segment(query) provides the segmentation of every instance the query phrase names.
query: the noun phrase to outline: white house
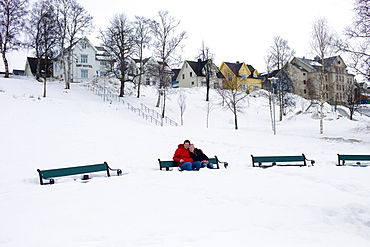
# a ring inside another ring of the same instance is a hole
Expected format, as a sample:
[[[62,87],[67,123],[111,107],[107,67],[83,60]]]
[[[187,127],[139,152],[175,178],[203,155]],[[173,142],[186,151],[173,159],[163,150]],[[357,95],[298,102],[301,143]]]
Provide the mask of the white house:
[[[110,59],[106,50],[102,47],[97,47],[93,46],[91,42],[85,37],[78,41],[76,45],[70,49],[65,52],[67,53],[71,52],[72,58],[72,62],[70,70],[71,76],[71,82],[81,82],[90,80],[96,77],[101,76],[106,74],[109,68]],[[59,78],[63,78],[63,73],[62,58],[60,54],[59,56],[54,59],[53,68],[53,76]],[[67,56],[65,54],[65,62]]]
[[[218,68],[211,60],[203,61],[199,59],[196,61],[190,61],[188,60],[184,61],[183,65],[179,72],[177,76],[178,87],[185,87],[183,88],[195,87],[206,86],[206,74],[209,73],[210,85],[211,88],[216,88],[222,85],[222,80],[224,77],[220,72]],[[206,66],[209,66],[208,73]]]
[[[135,71],[130,72],[135,75],[135,81],[139,83],[139,76],[136,76],[140,74],[140,67],[142,64],[141,80],[142,81],[140,81],[142,85],[151,85],[153,86],[158,84],[160,79],[159,78],[159,74],[160,68],[162,63],[158,61],[153,57],[143,59],[141,62],[140,59],[135,59],[133,60]],[[164,72],[170,76],[168,77],[172,77],[173,73],[169,66],[166,63],[164,67]]]

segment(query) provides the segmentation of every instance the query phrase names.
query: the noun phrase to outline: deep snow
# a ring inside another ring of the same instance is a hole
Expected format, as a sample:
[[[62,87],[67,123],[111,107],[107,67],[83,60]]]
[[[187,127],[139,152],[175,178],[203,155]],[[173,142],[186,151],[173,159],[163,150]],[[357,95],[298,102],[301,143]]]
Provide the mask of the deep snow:
[[[186,89],[186,110],[184,116],[184,126],[156,126],[127,109],[127,101],[138,108],[141,102],[153,109],[156,102],[155,90],[143,87],[142,97],[138,99],[133,95],[124,97],[125,103],[105,101],[81,85],[72,84],[72,89],[66,92],[62,83],[50,81],[46,98],[41,97],[43,84],[27,78],[0,79],[0,217],[1,221],[0,246],[229,246],[347,246],[370,247],[370,167],[337,167],[337,153],[370,153],[370,120],[357,114],[353,122],[336,113],[328,112],[324,125],[324,135],[319,135],[319,123],[313,113],[295,114],[308,106],[302,99],[277,126],[277,136],[273,135],[267,102],[263,97],[249,97],[244,113],[239,114],[239,130],[234,130],[231,112],[221,109],[214,100],[214,110],[210,113],[209,128],[206,128],[206,114],[203,88]],[[160,171],[157,159],[171,159],[177,145],[188,138],[210,156],[217,155],[220,159],[229,163],[229,169],[212,170],[204,169],[198,172]],[[94,174],[86,183],[77,176],[57,179],[54,185],[39,186],[37,168],[44,169],[99,163],[106,160],[111,167],[123,169],[124,176],[107,178],[103,172]],[[302,154],[317,161],[314,167],[274,167],[266,169],[253,168],[250,155]],[[180,115],[177,100],[179,90],[173,90],[167,103],[166,114],[180,124]],[[218,96],[212,90],[212,99]]]

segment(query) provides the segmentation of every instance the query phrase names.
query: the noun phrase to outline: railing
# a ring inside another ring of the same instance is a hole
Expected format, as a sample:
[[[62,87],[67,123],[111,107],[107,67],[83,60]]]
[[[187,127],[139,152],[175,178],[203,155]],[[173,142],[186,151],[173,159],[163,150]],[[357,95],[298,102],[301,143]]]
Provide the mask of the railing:
[[[149,108],[143,104],[141,102],[141,110],[140,108],[136,108],[132,105],[129,103],[127,103],[128,107],[128,109],[137,114],[146,120],[156,124],[157,125],[163,126],[164,124],[175,125],[173,126],[178,126],[178,124],[174,121],[166,116],[162,119],[161,114],[154,110]],[[118,94],[113,92],[107,88],[103,85],[87,83],[88,84],[82,84],[86,89],[93,92],[94,94],[102,97],[104,102],[108,101],[108,102],[112,103],[113,101],[114,100],[118,102],[122,102],[124,104],[125,102],[123,98],[118,96]]]
[[[145,119],[151,121],[149,122],[153,122],[157,125],[162,125],[162,122],[156,119],[155,117],[151,116],[148,115],[143,112],[140,108],[136,108],[129,103],[127,103],[128,109],[135,113],[138,113],[138,115]]]
[[[178,126],[178,124],[174,121],[168,117],[166,116],[165,116],[162,121],[162,114],[159,113],[153,109],[151,109],[143,104],[142,102],[141,105],[141,110],[150,114],[158,120],[160,119],[161,123],[163,121],[165,121],[163,122],[171,125]]]

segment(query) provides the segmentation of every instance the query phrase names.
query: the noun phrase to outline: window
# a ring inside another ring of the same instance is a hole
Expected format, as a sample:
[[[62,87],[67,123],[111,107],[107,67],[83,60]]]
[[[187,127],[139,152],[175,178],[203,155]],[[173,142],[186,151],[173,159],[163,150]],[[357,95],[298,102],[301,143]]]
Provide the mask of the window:
[[[259,90],[259,86],[257,85],[253,85],[253,91],[258,91]]]
[[[190,77],[192,77],[193,73],[191,71],[190,73]]]
[[[185,79],[185,75],[183,73],[182,75],[182,79]]]
[[[87,44],[86,43],[82,43],[81,45],[82,49],[86,49],[87,48]]]
[[[228,81],[232,81],[232,74],[230,72],[228,75]]]
[[[150,85],[150,78],[146,78],[146,85]]]
[[[107,65],[106,61],[100,61],[100,65],[106,66]]]
[[[81,78],[88,78],[88,70],[81,70]]]
[[[306,84],[306,80],[303,80],[303,84],[305,85]]]
[[[194,81],[193,82],[192,80],[191,85],[194,85]]]
[[[245,81],[247,80],[247,76],[244,72],[242,75],[242,80]]]
[[[246,84],[240,84],[240,90],[243,91],[247,91],[248,89],[248,85]]]
[[[88,63],[88,55],[82,55],[81,53],[81,63]]]
[[[304,94],[307,94],[307,90],[305,88],[304,90]]]

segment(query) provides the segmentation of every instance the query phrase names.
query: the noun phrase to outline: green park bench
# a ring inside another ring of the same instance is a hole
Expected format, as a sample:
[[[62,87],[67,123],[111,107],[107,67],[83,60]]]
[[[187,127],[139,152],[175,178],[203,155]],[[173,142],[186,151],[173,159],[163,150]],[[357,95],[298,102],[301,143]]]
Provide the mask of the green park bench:
[[[310,161],[312,166],[313,164],[314,166],[315,161],[306,159],[305,155],[303,154],[301,155],[295,155],[275,156],[255,156],[251,155],[253,164],[253,167],[262,167],[283,166],[305,166],[307,165],[306,161]],[[264,163],[268,163],[269,164],[264,164]]]
[[[160,168],[160,170],[165,169],[166,169],[166,171],[170,170],[170,168],[177,167],[179,167],[177,162],[176,162],[172,160],[165,161],[158,159]],[[215,166],[214,169],[219,169],[219,163],[224,164],[224,166],[227,170],[228,164],[227,162],[222,162],[216,157],[218,156],[214,156],[214,158],[209,158],[209,162],[211,163]]]
[[[122,171],[119,169],[114,169],[110,168],[106,162],[105,162],[101,164],[97,164],[80,166],[61,168],[54,169],[44,170],[37,169],[37,170],[39,174],[40,182],[41,185],[48,184],[54,184],[55,182],[53,178],[82,174],[97,172],[106,171],[109,178],[110,174],[110,171],[116,171],[118,176],[122,174]],[[44,183],[44,180],[49,180],[49,182]]]
[[[344,166],[346,161],[357,161],[355,165],[356,166],[368,166],[366,165],[362,165],[360,161],[370,161],[370,155],[350,154],[352,155],[346,154],[337,154],[338,156],[338,162],[337,166]]]

